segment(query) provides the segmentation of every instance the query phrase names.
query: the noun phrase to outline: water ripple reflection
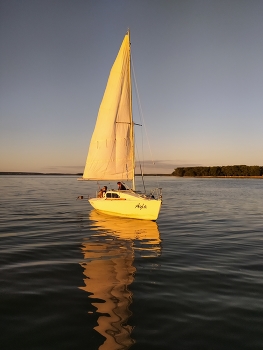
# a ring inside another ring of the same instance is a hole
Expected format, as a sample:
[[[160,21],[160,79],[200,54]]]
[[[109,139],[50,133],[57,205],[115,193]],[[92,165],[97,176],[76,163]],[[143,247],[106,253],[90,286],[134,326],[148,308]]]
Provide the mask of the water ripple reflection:
[[[102,335],[105,339],[104,343],[98,348],[101,350],[127,349],[136,342],[131,336],[133,327],[127,323],[131,315],[130,306],[132,303],[132,293],[129,289],[135,278],[136,267],[134,267],[135,251],[137,250],[141,257],[157,256],[161,253],[159,232],[157,224],[153,222],[145,222],[140,220],[116,218],[105,215],[93,211],[90,213],[91,229],[93,234],[84,240],[82,244],[82,251],[84,256],[84,260],[81,264],[85,278],[84,279],[85,287],[79,287],[89,293],[89,298],[94,299],[92,304],[96,309],[98,316],[97,325],[93,328]]]

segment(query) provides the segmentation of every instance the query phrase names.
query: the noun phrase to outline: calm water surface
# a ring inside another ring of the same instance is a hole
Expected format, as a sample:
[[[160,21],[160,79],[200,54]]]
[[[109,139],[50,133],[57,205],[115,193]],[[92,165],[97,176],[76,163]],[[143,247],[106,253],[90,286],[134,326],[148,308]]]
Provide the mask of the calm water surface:
[[[210,179],[146,178],[149,190],[157,185],[163,188],[163,206],[157,223],[109,217],[93,211],[87,201],[76,200],[78,195],[93,194],[97,188],[96,183],[78,182],[75,177],[51,176],[0,176],[0,325],[0,349],[80,349],[99,350],[135,349],[263,349],[263,180],[237,179]]]

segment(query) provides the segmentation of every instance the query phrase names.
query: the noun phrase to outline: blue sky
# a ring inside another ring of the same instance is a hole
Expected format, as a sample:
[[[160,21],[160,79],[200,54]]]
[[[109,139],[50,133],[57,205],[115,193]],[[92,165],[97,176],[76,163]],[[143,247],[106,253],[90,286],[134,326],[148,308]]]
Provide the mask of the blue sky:
[[[75,173],[83,171],[89,143],[110,69],[126,32],[130,28],[133,61],[151,152],[144,141],[144,154],[145,164],[155,162],[155,168],[146,167],[145,172],[162,172],[171,173],[175,167],[198,165],[208,166],[241,164],[252,165],[263,165],[263,97],[263,1],[223,0],[110,0],[0,0],[0,171],[27,171]],[[135,104],[134,119],[139,122]]]

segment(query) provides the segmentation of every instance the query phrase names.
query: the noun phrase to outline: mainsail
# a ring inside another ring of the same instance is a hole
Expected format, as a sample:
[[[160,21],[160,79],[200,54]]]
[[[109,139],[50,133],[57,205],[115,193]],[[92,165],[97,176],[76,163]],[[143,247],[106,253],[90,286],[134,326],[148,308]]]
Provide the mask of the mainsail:
[[[128,32],[125,36],[117,56],[110,72],[107,84],[99,110],[95,127],[91,140],[85,167],[83,175],[83,179],[96,180],[132,180],[134,176],[134,140],[131,101],[130,53],[130,40]]]

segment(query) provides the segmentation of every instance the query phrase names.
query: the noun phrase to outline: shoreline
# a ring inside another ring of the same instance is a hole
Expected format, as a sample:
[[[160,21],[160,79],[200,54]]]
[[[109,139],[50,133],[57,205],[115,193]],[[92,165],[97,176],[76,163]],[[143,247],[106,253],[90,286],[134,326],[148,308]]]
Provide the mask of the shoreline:
[[[222,179],[226,178],[231,179],[231,178],[236,179],[263,179],[263,175],[261,176],[174,176],[173,174],[174,177],[179,178],[217,178]]]
[[[0,172],[0,176],[15,176],[19,175],[26,176],[76,176],[80,177],[84,174],[80,173],[48,173],[30,172]],[[173,176],[170,174],[144,174],[144,176]],[[135,174],[136,178],[138,176],[142,176],[139,174]]]

